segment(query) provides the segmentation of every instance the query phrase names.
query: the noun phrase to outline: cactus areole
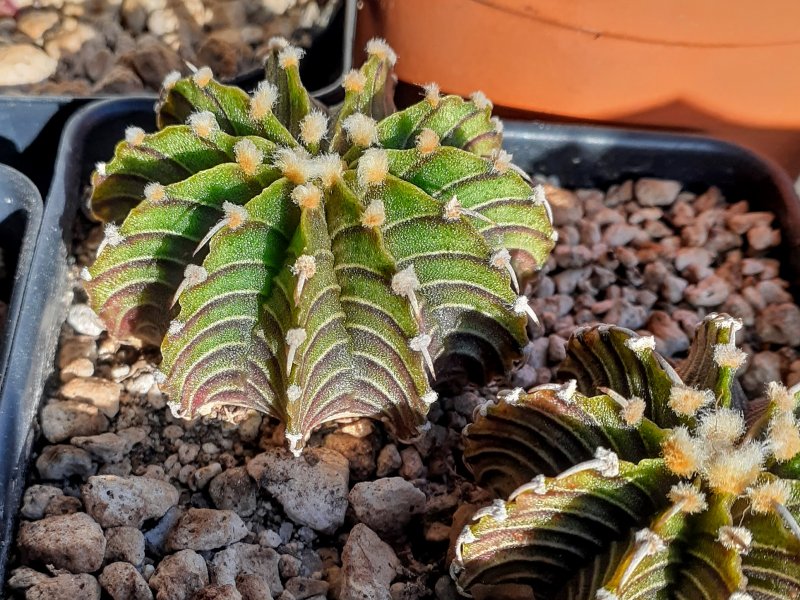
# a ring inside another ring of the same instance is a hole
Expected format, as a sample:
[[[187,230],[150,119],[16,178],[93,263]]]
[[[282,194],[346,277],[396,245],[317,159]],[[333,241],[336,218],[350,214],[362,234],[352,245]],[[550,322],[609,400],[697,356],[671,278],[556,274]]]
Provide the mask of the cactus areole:
[[[381,39],[368,43],[366,64],[344,77],[345,101],[331,111],[311,100],[300,80],[298,67],[302,51],[277,38],[265,65],[266,78],[251,95],[215,81],[210,70],[202,67],[189,77],[168,76],[157,106],[158,132],[151,134],[130,126],[110,162],[98,165],[92,180],[91,212],[105,224],[105,237],[94,264],[82,274],[91,304],[113,335],[161,345],[161,384],[180,416],[224,414],[232,407],[256,408],[283,421],[291,449],[298,454],[313,429],[329,421],[365,416],[382,419],[403,439],[416,436],[436,395],[431,386],[437,372],[459,363],[463,371],[506,370],[526,340],[526,321],[532,313],[518,286],[545,261],[556,239],[545,198],[501,148],[501,124],[491,116],[491,103],[478,91],[469,100],[440,94],[437,85],[426,86],[423,101],[397,112],[392,101],[395,54]]]
[[[765,383],[765,399],[748,405],[734,376],[747,357],[734,345],[738,322],[724,315],[709,315],[697,331],[688,358],[675,370],[655,352],[654,340],[617,327],[597,326],[578,331],[569,342],[563,373],[574,378],[569,383],[503,393],[497,402],[477,407],[474,423],[465,429],[465,461],[482,485],[507,498],[478,511],[456,541],[451,573],[465,593],[481,583],[522,582],[532,585],[536,599],[609,600],[658,599],[755,600],[800,598],[800,432],[797,419],[799,395],[777,383]]]

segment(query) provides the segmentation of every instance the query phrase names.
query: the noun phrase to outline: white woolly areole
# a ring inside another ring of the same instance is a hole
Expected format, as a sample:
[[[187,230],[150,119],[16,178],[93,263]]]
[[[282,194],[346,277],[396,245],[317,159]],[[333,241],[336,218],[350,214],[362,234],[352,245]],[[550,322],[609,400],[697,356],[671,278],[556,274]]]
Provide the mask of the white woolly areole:
[[[473,103],[479,110],[490,109],[493,107],[493,104],[485,94],[485,93],[479,90],[477,90],[470,94],[470,99]]]
[[[472,518],[473,522],[483,518],[490,517],[497,522],[504,522],[508,517],[507,510],[504,501],[497,499],[488,506],[482,508],[475,512]]]
[[[188,264],[184,270],[184,276],[188,287],[196,285],[205,281],[208,276],[207,270],[201,265]]]
[[[629,338],[624,342],[626,347],[637,354],[655,350],[656,344],[655,338],[652,336],[640,336]]]
[[[720,327],[725,327],[729,329],[731,334],[732,339],[734,334],[743,328],[742,320],[726,314],[711,313],[707,317],[710,319],[716,319],[718,322]]]
[[[498,398],[510,405],[514,405],[518,404],[522,394],[526,392],[522,387],[518,387],[511,390],[504,390],[498,393]]]
[[[440,139],[438,134],[433,129],[427,128],[423,128],[417,136],[415,145],[419,153],[424,156],[431,154],[440,147]]]
[[[202,138],[208,138],[214,133],[220,130],[219,125],[214,114],[209,111],[203,111],[190,114],[187,120],[187,122],[194,134]]]
[[[450,221],[455,221],[461,218],[462,210],[462,206],[459,201],[455,194],[450,200],[445,203],[443,210],[443,216],[445,220]]]
[[[306,115],[300,122],[300,137],[302,142],[307,146],[318,145],[327,133],[328,123],[328,117],[320,111],[315,109]]]
[[[782,383],[773,381],[767,384],[766,393],[768,399],[779,411],[786,412],[794,411],[796,404],[795,395],[788,390]]]
[[[187,419],[187,414],[183,410],[180,404],[176,402],[169,402],[168,405],[172,416],[176,419]]]
[[[701,390],[683,385],[675,385],[671,388],[668,401],[668,405],[676,414],[684,416],[693,416],[702,408],[714,402],[715,398],[714,392],[710,390]]]
[[[288,47],[290,43],[285,37],[281,36],[274,36],[269,39],[267,43],[267,47],[269,51],[279,51],[284,49]]]
[[[754,600],[752,596],[749,593],[741,591],[736,591],[730,595],[728,600]]]
[[[145,199],[151,202],[161,202],[166,196],[165,186],[157,182],[150,182],[144,186],[144,195]]]
[[[302,434],[298,433],[294,434],[287,431],[285,434],[285,437],[289,443],[289,449],[293,456],[297,457],[301,456],[302,452],[300,445],[303,439]]]
[[[531,492],[538,495],[543,495],[547,493],[546,480],[545,476],[540,474],[535,477],[529,482],[519,487],[510,494],[509,498],[509,502],[513,501],[523,493]]]
[[[764,447],[760,443],[751,442],[735,448],[726,448],[721,444],[702,440],[716,451],[703,466],[702,474],[708,485],[718,493],[739,495],[758,478],[762,470],[765,457]]]
[[[389,169],[388,153],[385,150],[377,148],[370,148],[364,152],[358,163],[357,172],[358,183],[365,188],[379,185],[383,183],[388,175]]]
[[[438,84],[434,82],[432,82],[422,85],[422,89],[423,89],[425,100],[432,108],[436,108],[441,100],[441,95],[440,88]]]
[[[752,532],[748,529],[744,527],[728,526],[719,527],[717,540],[727,549],[735,551],[740,554],[747,554],[752,544]]]
[[[249,214],[245,207],[225,200],[222,205],[223,214],[229,228],[233,230],[237,229],[247,222],[249,218]]]
[[[571,402],[573,399],[577,390],[577,382],[575,379],[571,379],[560,386],[556,394],[558,398],[565,402]]]
[[[384,202],[380,199],[373,199],[364,211],[361,217],[361,223],[364,228],[378,228],[384,225],[386,218],[385,207]]]
[[[279,148],[274,155],[274,164],[288,180],[296,185],[305,184],[313,175],[313,163],[301,152],[287,148]]]
[[[236,162],[240,166],[244,173],[250,176],[254,175],[258,167],[263,163],[264,157],[263,153],[255,144],[252,140],[244,138],[238,141],[234,146],[234,154]]]
[[[415,291],[420,288],[420,282],[417,276],[413,265],[409,265],[409,266],[395,274],[392,279],[391,283],[391,287],[394,294],[403,296],[407,296],[411,294]]]
[[[164,372],[159,369],[154,369],[153,374],[155,382],[159,385],[163,385],[167,380],[167,376]]]
[[[291,372],[297,350],[300,345],[305,342],[307,338],[307,334],[305,330],[301,328],[292,328],[287,331],[285,339],[288,347],[287,349],[286,370],[287,374]]]
[[[310,280],[316,273],[316,261],[313,256],[304,254],[299,256],[292,267],[290,268],[293,274],[298,275],[302,275]]]
[[[267,81],[263,81],[259,83],[250,100],[250,116],[254,119],[259,120],[265,117],[272,112],[273,108],[279,97],[279,91],[276,85]]]
[[[595,459],[601,462],[596,470],[605,477],[616,477],[619,473],[619,460],[617,454],[611,451],[601,447],[598,447],[595,453]]]
[[[181,78],[181,74],[178,70],[173,70],[168,73],[164,78],[162,83],[162,87],[164,91],[170,91],[174,86]]]
[[[119,227],[113,223],[107,223],[104,227],[104,237],[103,244],[109,246],[115,247],[124,241],[124,238],[120,231]]]
[[[185,324],[182,321],[174,320],[170,322],[167,333],[172,336],[179,334],[183,329]]]
[[[704,510],[707,508],[706,495],[689,482],[680,482],[672,486],[667,496],[670,501],[679,508],[680,511],[687,514],[695,514]]]
[[[636,532],[634,536],[634,541],[636,545],[645,549],[645,554],[649,556],[664,550],[666,547],[664,540],[657,534],[648,528],[644,528]]]
[[[278,55],[278,64],[283,69],[287,69],[299,66],[299,62],[305,54],[304,50],[295,46],[287,46],[280,51]]]
[[[394,50],[388,44],[385,39],[376,37],[369,40],[366,45],[366,51],[368,55],[377,57],[382,60],[386,60],[390,65],[394,66],[397,60],[397,56]]]
[[[100,177],[105,177],[107,173],[106,171],[107,163],[106,163],[102,161],[98,161],[95,165],[95,170]]]
[[[342,84],[345,92],[359,93],[363,91],[366,84],[366,78],[359,70],[353,69],[344,76]]]
[[[501,174],[505,173],[511,166],[513,156],[503,149],[499,149],[492,152],[491,158],[492,162],[492,171]]]
[[[509,267],[511,263],[511,256],[509,251],[505,248],[501,248],[492,253],[490,259],[490,263],[492,267],[499,269],[505,269]]]
[[[786,480],[776,479],[775,480],[751,487],[747,490],[747,494],[750,501],[751,509],[758,514],[764,514],[775,511],[776,505],[786,505],[791,496],[791,488]]]
[[[699,423],[695,432],[697,437],[714,445],[723,445],[728,446],[732,445],[743,435],[745,428],[745,423],[741,413],[737,410],[722,407],[718,409],[701,414]]]
[[[125,138],[126,142],[133,146],[137,146],[141,144],[144,140],[146,135],[144,130],[140,127],[134,126],[130,126],[125,129]]]
[[[421,353],[431,376],[435,378],[435,370],[433,360],[429,352],[429,347],[432,341],[432,337],[428,334],[422,333],[409,340],[409,346],[413,351]]]
[[[88,268],[89,267],[83,267],[80,271],[79,275],[82,280],[88,282],[92,280],[92,276]]]
[[[434,390],[430,390],[421,396],[421,400],[425,405],[430,406],[438,400],[438,395]]]
[[[641,398],[633,397],[628,402],[625,407],[622,408],[621,415],[626,424],[633,427],[639,425],[643,419],[646,407],[646,403]]]
[[[529,308],[529,299],[524,295],[518,296],[513,305],[513,311],[517,314],[524,314],[528,312]]]
[[[800,451],[800,429],[797,421],[791,412],[778,412],[772,418],[769,423],[767,439],[769,445],[769,449],[777,461],[788,461],[795,457]]]
[[[673,430],[662,443],[661,449],[666,465],[670,471],[681,477],[687,477],[701,470],[708,453],[707,448],[703,443],[693,438],[685,426],[677,426]]]
[[[598,447],[595,452],[593,459],[577,464],[557,475],[556,479],[564,479],[581,472],[590,470],[594,470],[604,477],[615,477],[619,475],[619,460],[617,454],[603,447]]]
[[[534,205],[539,206],[539,205],[544,206],[547,217],[551,225],[553,224],[554,220],[552,207],[549,201],[547,200],[544,188],[541,184],[537,184],[533,189],[531,199]]]
[[[619,600],[619,597],[614,592],[604,589],[598,589],[595,596],[596,600]]]
[[[335,153],[328,153],[315,157],[312,161],[312,169],[313,177],[318,178],[324,187],[328,188],[341,179],[344,171],[344,165],[340,156]]]
[[[494,116],[490,118],[490,121],[494,127],[496,132],[499,133],[503,133],[504,129],[504,125],[502,121],[499,117],[495,116]]]
[[[193,81],[201,88],[204,88],[213,78],[213,72],[207,65],[198,69],[192,76]]]
[[[290,346],[298,346],[304,342],[307,338],[307,334],[305,330],[301,328],[292,328],[287,331],[285,339],[286,339],[286,343]]]
[[[370,117],[361,113],[354,113],[346,117],[342,122],[342,126],[352,144],[362,148],[366,148],[378,144],[378,134],[377,121]]]
[[[729,368],[734,371],[738,370],[746,362],[747,354],[732,344],[719,344],[714,346],[713,357],[714,362],[721,368]]]
[[[287,388],[286,392],[287,398],[289,402],[295,402],[301,398],[302,394],[302,390],[297,384],[292,384]]]
[[[432,337],[429,334],[423,333],[414,337],[409,340],[409,346],[413,351],[420,352],[424,351],[428,349],[432,341]]]

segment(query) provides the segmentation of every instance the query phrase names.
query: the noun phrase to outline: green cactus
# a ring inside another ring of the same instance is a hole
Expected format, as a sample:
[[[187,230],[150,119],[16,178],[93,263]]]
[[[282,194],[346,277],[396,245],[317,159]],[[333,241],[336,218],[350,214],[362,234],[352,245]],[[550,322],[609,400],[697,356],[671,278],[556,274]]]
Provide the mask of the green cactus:
[[[696,334],[688,357],[676,371],[654,351],[654,340],[614,326],[596,326],[578,331],[569,341],[562,373],[575,378],[565,385],[545,385],[526,393],[516,389],[477,409],[474,423],[465,428],[465,462],[482,485],[507,498],[478,511],[457,540],[451,572],[463,592],[480,583],[521,582],[532,586],[536,598],[619,600],[646,599],[783,599],[800,597],[800,436],[797,419],[799,396],[777,383],[768,384],[766,400],[746,409],[735,375],[747,357],[734,345],[738,322],[724,315],[708,315]]]
[[[416,436],[435,397],[428,381],[458,362],[464,371],[500,371],[509,367],[525,340],[528,315],[533,314],[519,287],[546,259],[556,239],[545,198],[501,148],[501,129],[484,94],[476,93],[469,100],[440,94],[437,86],[427,86],[424,100],[396,113],[392,102],[394,53],[381,39],[369,42],[364,67],[346,75],[344,104],[330,111],[310,98],[299,79],[300,50],[275,39],[265,66],[267,77],[250,97],[240,89],[218,84],[206,67],[187,78],[168,76],[157,107],[158,132],[150,134],[131,126],[108,164],[101,164],[93,176],[92,213],[107,224],[96,262],[82,274],[90,301],[113,335],[162,345],[162,383],[181,416],[223,414],[227,406],[254,408],[283,420],[292,451],[298,452],[313,429],[332,420],[365,416],[384,419],[401,438]]]

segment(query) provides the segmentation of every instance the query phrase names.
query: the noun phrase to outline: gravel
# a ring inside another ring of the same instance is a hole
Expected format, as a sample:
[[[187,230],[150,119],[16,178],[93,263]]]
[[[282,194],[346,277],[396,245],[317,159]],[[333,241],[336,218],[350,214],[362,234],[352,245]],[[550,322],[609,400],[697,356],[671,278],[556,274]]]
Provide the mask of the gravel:
[[[116,0],[112,2],[91,2],[87,0],[49,0],[42,2],[16,1],[0,5],[0,86],[10,91],[32,94],[86,95],[93,94],[123,94],[145,89],[158,90],[165,76],[172,70],[188,73],[190,64],[210,66],[219,77],[226,80],[258,67],[268,52],[268,40],[274,36],[283,36],[302,46],[309,46],[313,35],[328,23],[339,2],[332,0],[153,0]],[[81,334],[98,335],[103,327],[87,311],[84,305],[76,304],[70,313],[70,322]]]
[[[744,320],[738,341],[751,357],[741,376],[744,389],[752,399],[761,395],[767,379],[780,378],[791,384],[800,382],[800,309],[794,304],[774,253],[780,235],[770,213],[749,211],[746,201],[728,205],[713,187],[698,196],[673,183],[625,181],[607,191],[547,189],[561,238],[542,273],[525,290],[544,326],[533,328],[522,362],[506,380],[443,395],[431,408],[429,431],[412,445],[392,438],[382,426],[364,418],[316,431],[299,460],[283,448],[283,429],[275,421],[251,411],[235,413],[231,421],[175,420],[153,378],[159,355],[94,332],[73,318],[63,326],[55,370],[39,418],[42,436],[35,442],[30,481],[23,500],[22,519],[7,587],[10,597],[47,597],[80,584],[90,591],[69,598],[91,598],[100,584],[110,598],[147,598],[166,599],[191,598],[296,599],[453,599],[456,593],[447,573],[446,553],[451,540],[476,508],[487,503],[489,495],[472,484],[460,460],[460,432],[478,406],[504,385],[534,386],[552,380],[574,327],[599,321],[615,322],[655,336],[658,349],[675,363],[683,359],[696,324],[709,312],[728,311]],[[80,227],[73,275],[92,260],[102,234],[100,228]],[[85,297],[76,282],[73,306],[85,306]],[[499,598],[501,592],[490,589],[480,597]],[[48,571],[48,563],[73,574]]]

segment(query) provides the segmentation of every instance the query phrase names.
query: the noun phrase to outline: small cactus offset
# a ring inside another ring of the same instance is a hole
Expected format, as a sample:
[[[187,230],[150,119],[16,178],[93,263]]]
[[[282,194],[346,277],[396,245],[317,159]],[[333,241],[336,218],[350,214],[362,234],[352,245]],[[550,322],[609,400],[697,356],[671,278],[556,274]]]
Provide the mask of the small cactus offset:
[[[267,77],[252,94],[216,82],[206,67],[185,78],[168,76],[157,107],[158,132],[151,134],[130,126],[110,163],[97,165],[90,210],[107,225],[96,262],[82,274],[91,303],[112,335],[161,346],[163,386],[181,416],[219,414],[228,407],[254,408],[283,420],[291,449],[298,453],[314,428],[333,420],[365,416],[384,419],[401,438],[415,436],[436,394],[430,388],[435,374],[458,362],[464,371],[503,371],[524,345],[530,308],[519,287],[546,259],[556,239],[545,198],[501,148],[501,124],[491,116],[491,103],[479,92],[468,99],[441,95],[436,85],[427,86],[423,101],[397,113],[392,102],[394,53],[383,41],[374,39],[367,45],[368,61],[344,78],[345,101],[329,112],[310,97],[300,81],[298,66],[303,51],[275,39],[265,66]]]
[[[537,599],[554,598],[576,600],[692,599],[725,600],[800,598],[800,432],[797,419],[799,397],[777,382],[766,385],[767,400],[747,409],[734,375],[746,358],[733,341],[740,323],[724,315],[709,315],[698,329],[688,357],[676,371],[654,351],[654,340],[614,326],[596,326],[578,331],[569,342],[562,374],[573,377],[567,385],[545,385],[526,393],[518,389],[500,395],[497,402],[477,407],[474,423],[465,429],[465,461],[480,483],[504,498],[477,512],[457,540],[451,571],[462,592],[482,583],[520,582],[531,585]]]

